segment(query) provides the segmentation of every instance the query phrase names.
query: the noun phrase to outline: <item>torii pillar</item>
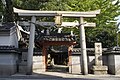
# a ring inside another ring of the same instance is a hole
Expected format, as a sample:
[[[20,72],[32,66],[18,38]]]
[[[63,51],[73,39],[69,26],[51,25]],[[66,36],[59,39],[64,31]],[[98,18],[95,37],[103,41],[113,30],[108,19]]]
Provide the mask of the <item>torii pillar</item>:
[[[86,46],[85,33],[84,24],[83,17],[80,17],[80,27],[79,25],[80,33],[80,41],[81,49],[81,53],[82,67],[82,73],[85,75],[89,74],[88,73],[88,68],[87,59]]]
[[[34,24],[36,21],[36,17],[34,16],[32,16],[31,21],[30,31],[29,42],[28,52],[27,57],[27,73],[25,73],[29,75],[32,74],[32,69],[33,59],[33,55],[34,43],[35,29],[35,24]]]
[[[91,26],[95,24],[84,24],[83,20],[84,16],[86,18],[96,17],[97,14],[100,14],[100,10],[85,12],[78,12],[62,11],[38,11],[26,10],[22,10],[14,8],[14,13],[18,13],[19,16],[37,16],[42,17],[40,16],[44,17],[48,16],[52,17],[52,16],[54,17],[58,15],[59,14],[61,14],[63,18],[64,17],[75,17],[80,18],[80,24],[78,22],[77,24],[75,23],[74,25],[81,25],[79,26],[80,32],[80,38],[81,42],[80,40],[81,45],[82,63],[82,69],[83,69],[82,73],[86,75],[87,73],[88,75],[88,71],[87,58],[86,48],[85,33],[84,26]],[[33,54],[34,42],[35,29],[35,25],[32,23],[35,23],[36,19],[35,17],[32,17],[32,22],[30,32],[29,46],[28,51],[27,68],[27,70],[28,68],[27,73],[31,73],[32,71],[32,58]]]

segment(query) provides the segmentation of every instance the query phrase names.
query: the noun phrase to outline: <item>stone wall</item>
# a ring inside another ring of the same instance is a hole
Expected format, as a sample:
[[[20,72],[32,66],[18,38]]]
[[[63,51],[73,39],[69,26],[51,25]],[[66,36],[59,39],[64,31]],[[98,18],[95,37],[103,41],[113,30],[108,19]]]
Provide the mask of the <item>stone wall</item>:
[[[116,75],[120,74],[120,51],[119,50],[117,51],[112,50],[114,51],[106,51],[101,54],[103,54],[102,57],[103,62],[103,66],[107,66],[108,68],[108,74],[112,74]],[[74,53],[73,51],[72,56],[72,64],[69,68],[69,71],[70,73],[81,74],[82,70],[81,65],[82,65],[81,61],[80,57],[81,59],[81,55],[80,51]],[[88,66],[88,70],[89,74],[93,73],[92,68],[95,64],[95,56],[94,52],[87,52]]]
[[[46,71],[45,70],[43,65],[43,61],[42,54],[41,52],[36,52],[35,50],[33,58],[33,72],[39,71],[40,72]],[[25,50],[20,50],[22,51],[21,55],[20,59],[21,58],[19,65],[19,73],[26,74],[27,70],[27,52],[28,54],[27,49],[23,49]]]
[[[107,66],[108,68],[108,74],[120,74],[120,64],[119,66],[120,62],[120,52],[113,52],[115,53],[111,52],[103,52],[102,58],[103,62],[103,66]],[[81,53],[79,52],[77,53],[72,53],[72,62],[69,66],[69,73],[76,74],[81,74],[82,72],[81,64],[82,66],[81,59]],[[33,56],[33,72],[43,72],[45,71],[45,67],[43,61],[42,52],[37,52],[38,54]],[[21,61],[19,65],[19,72],[24,73],[26,73],[27,67],[27,50],[25,51],[23,51],[21,57]],[[95,64],[95,56],[94,52],[88,52],[87,54],[88,66],[88,70],[89,74],[93,73],[93,67]]]
[[[80,56],[74,56],[76,55],[72,56],[72,63],[69,67],[69,73],[76,74],[80,74],[81,72],[81,68],[80,63],[81,65],[80,58],[81,60]]]
[[[114,55],[115,59],[115,74],[120,74],[120,55]]]
[[[115,74],[115,62],[114,55],[113,54],[109,54],[108,57],[108,73],[113,74]]]
[[[33,72],[39,72],[37,71],[41,72],[45,72],[46,69],[44,68],[43,59],[42,55],[37,56],[39,55],[35,56],[33,56]]]
[[[108,52],[108,72],[111,74],[120,74],[120,51],[110,51],[112,52]]]
[[[82,70],[81,64],[82,65],[81,61],[80,57],[81,59],[81,53],[77,52],[79,53],[72,53],[72,65],[68,67],[71,69],[69,69],[69,73],[80,74],[81,74]],[[88,66],[88,72],[89,74],[93,73],[93,70],[92,69],[95,64],[95,56],[94,51],[93,53],[89,53],[87,54]],[[102,58],[103,60],[103,64],[104,66],[108,66],[108,55],[104,54],[103,54]]]
[[[16,53],[10,53],[12,52],[8,53],[0,53],[0,75],[11,75],[16,73],[17,71],[17,58],[18,60],[17,55]]]

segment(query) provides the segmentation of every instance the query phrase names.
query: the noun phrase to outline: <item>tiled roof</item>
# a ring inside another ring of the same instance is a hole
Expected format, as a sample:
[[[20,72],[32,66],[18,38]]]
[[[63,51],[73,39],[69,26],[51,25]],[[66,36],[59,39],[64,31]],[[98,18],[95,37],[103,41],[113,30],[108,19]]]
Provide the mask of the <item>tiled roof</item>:
[[[16,25],[13,23],[3,23],[1,27],[0,25],[0,30],[9,30]]]
[[[0,50],[11,50],[15,49],[15,46],[0,46]]]
[[[42,34],[38,37],[37,36],[37,40],[42,41],[75,41],[75,38],[70,35],[70,34],[56,33],[57,34],[52,34],[48,35]]]
[[[73,48],[73,52],[81,52],[81,48]],[[94,48],[86,48],[87,51],[94,51]]]
[[[81,48],[73,48],[73,53],[77,53],[81,54]],[[92,53],[90,52],[94,53],[95,51],[95,49],[93,48],[86,48],[86,50],[88,53]],[[102,50],[103,52],[107,51],[107,48],[103,48]]]
[[[0,53],[16,53],[17,52],[14,46],[0,46]]]

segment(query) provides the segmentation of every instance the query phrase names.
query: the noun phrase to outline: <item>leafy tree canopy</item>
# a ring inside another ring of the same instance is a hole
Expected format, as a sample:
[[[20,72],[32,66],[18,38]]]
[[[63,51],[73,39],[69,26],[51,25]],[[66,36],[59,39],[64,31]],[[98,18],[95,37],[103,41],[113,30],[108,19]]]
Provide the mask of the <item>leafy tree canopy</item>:
[[[98,18],[90,19],[85,19],[86,21],[91,22],[96,22],[97,25],[96,28],[86,28],[86,33],[87,47],[94,47],[94,43],[99,41],[103,43],[103,47],[108,47],[115,46],[116,42],[116,27],[115,23],[108,23],[108,21],[113,20],[114,20],[114,18],[120,14],[119,11],[120,9],[119,0],[13,0],[14,6],[18,8],[24,9],[43,10],[59,10],[63,11],[61,10],[72,11],[88,11],[100,9],[101,11],[101,13],[96,17]],[[79,35],[79,30],[77,28],[73,28],[71,29],[64,29],[65,32],[67,32],[71,30],[72,30],[76,33],[75,34]],[[2,7],[0,4],[0,11]],[[114,5],[113,2],[113,1],[115,1]],[[0,3],[1,5],[1,1]]]

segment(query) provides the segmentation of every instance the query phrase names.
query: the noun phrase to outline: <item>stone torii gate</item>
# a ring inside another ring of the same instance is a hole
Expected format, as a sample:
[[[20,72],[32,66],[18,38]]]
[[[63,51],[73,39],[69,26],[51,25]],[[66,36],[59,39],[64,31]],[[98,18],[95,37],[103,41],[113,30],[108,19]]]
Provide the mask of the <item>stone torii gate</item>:
[[[27,10],[23,10],[14,8],[14,13],[16,13],[19,15],[17,16],[22,16],[31,17],[31,20],[32,24],[31,22],[30,33],[29,44],[28,51],[27,66],[27,74],[32,74],[32,67],[33,55],[34,41],[35,29],[35,25],[32,23],[36,23],[37,25],[36,21],[36,17],[56,17],[58,20],[58,24],[62,24],[59,26],[79,26],[80,34],[80,42],[81,46],[82,60],[82,69],[83,69],[82,73],[85,75],[89,74],[88,73],[87,55],[86,51],[86,47],[85,32],[84,27],[87,26],[94,26],[95,28],[95,23],[84,23],[84,18],[89,18],[96,17],[97,14],[100,14],[100,10],[85,12],[79,12],[63,11],[43,11]],[[73,17],[78,18],[80,19],[79,23],[65,22],[61,22],[60,19],[61,21],[61,16],[64,17]],[[55,24],[57,23],[51,22],[38,22],[39,24],[44,26],[45,25],[50,25]]]

